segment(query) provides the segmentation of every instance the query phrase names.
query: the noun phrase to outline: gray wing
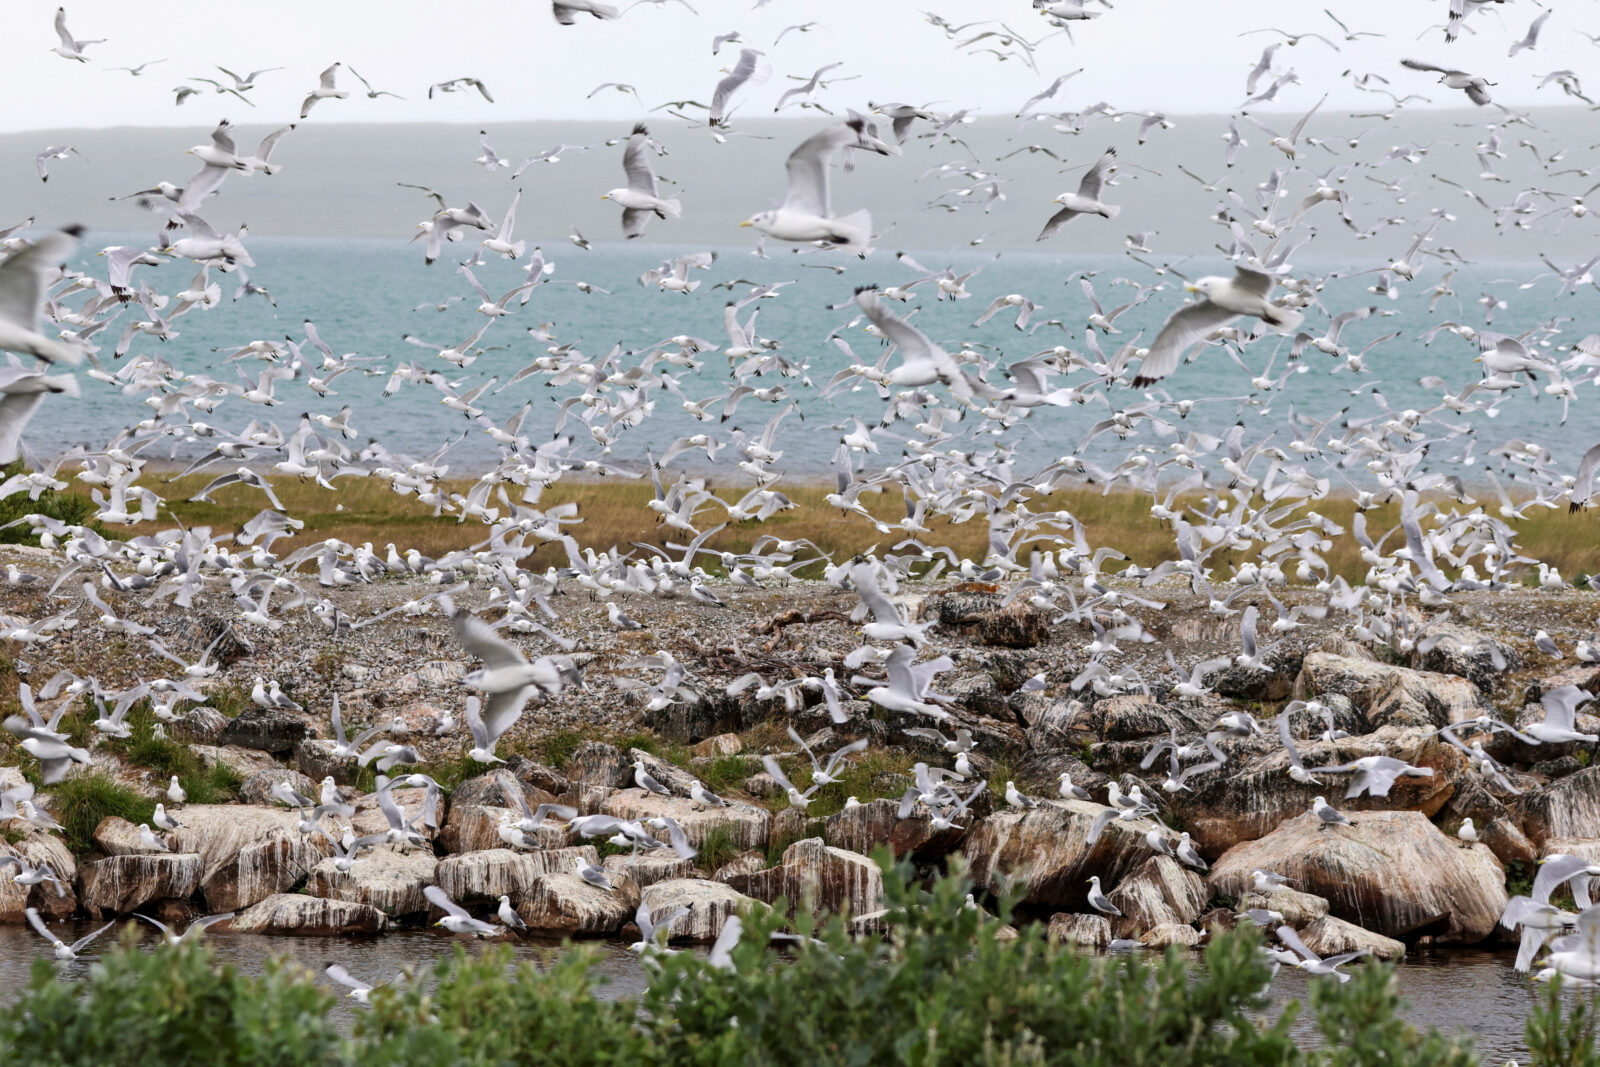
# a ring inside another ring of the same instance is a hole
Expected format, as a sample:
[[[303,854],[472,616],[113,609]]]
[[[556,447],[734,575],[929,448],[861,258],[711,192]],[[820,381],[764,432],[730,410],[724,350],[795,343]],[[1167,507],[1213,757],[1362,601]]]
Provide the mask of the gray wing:
[[[842,144],[855,138],[849,127],[841,124],[825,129],[803,141],[790,155],[786,162],[788,185],[784,208],[807,212],[824,217],[830,217],[830,192],[829,163],[832,156]]]
[[[498,637],[486,623],[471,614],[461,612],[453,616],[451,622],[458,641],[470,652],[483,661],[486,666],[494,669],[524,665],[528,662],[513,646]]]
[[[1304,959],[1308,961],[1319,961],[1321,958],[1307,946],[1303,942],[1295,930],[1287,925],[1280,925],[1275,932],[1281,941]]]
[[[1448,69],[1413,59],[1404,58],[1400,60],[1401,65],[1409,69],[1426,72],[1449,73]]]
[[[656,177],[650,164],[646,145],[648,137],[648,130],[641,124],[635,126],[625,148],[623,163],[628,179],[628,187],[633,190],[643,192],[652,197],[657,197]]]
[[[1175,371],[1184,352],[1219,327],[1234,319],[1236,314],[1206,300],[1182,307],[1172,314],[1152,344],[1140,367],[1139,374],[1133,384],[1136,389],[1152,384],[1170,375]]]
[[[1548,858],[1541,863],[1531,891],[1532,898],[1542,903],[1549,903],[1551,894],[1563,883],[1584,872],[1591,866],[1588,860],[1580,856],[1570,855]]]
[[[1078,192],[1080,196],[1098,200],[1103,182],[1116,161],[1116,149],[1112,147],[1107,149],[1100,158],[1083,177]]]
[[[76,953],[86,948],[99,936],[115,924],[115,920],[109,922],[85,936],[72,943],[71,948],[72,952]]]
[[[1232,285],[1264,298],[1270,294],[1274,285],[1274,278],[1269,274],[1239,265],[1236,269]]]
[[[625,238],[634,238],[640,236],[644,233],[648,221],[654,213],[646,209],[624,209],[622,213],[622,227]]]
[[[437,885],[430,885],[423,889],[425,897],[433,904],[452,916],[463,918],[470,918],[469,914],[457,904]]]
[[[63,263],[71,256],[78,244],[77,235],[64,231],[54,231],[40,237],[30,245],[14,253],[0,263],[0,316],[31,330],[37,326],[44,292],[46,271]]]
[[[761,762],[768,775],[784,789],[798,791],[783,772],[776,759],[770,755],[762,755]]]

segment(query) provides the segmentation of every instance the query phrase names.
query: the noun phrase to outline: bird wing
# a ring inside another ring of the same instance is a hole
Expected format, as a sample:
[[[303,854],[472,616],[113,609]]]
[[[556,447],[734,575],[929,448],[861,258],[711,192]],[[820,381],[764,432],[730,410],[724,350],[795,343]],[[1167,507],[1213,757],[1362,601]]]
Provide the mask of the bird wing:
[[[770,754],[761,756],[762,765],[768,774],[778,785],[786,790],[798,791],[783,772],[776,759]]]
[[[1184,352],[1219,327],[1234,319],[1236,314],[1206,300],[1180,307],[1167,321],[1146,354],[1133,384],[1136,389],[1151,384],[1174,373]]]
[[[498,637],[486,623],[469,613],[461,612],[452,616],[452,626],[459,642],[470,652],[482,660],[487,667],[496,669],[526,665],[527,661],[513,646]]]
[[[1312,962],[1320,961],[1320,957],[1307,946],[1303,942],[1295,930],[1287,925],[1280,925],[1276,932],[1281,941],[1305,960]]]
[[[1583,872],[1592,864],[1584,857],[1573,855],[1561,855],[1542,861],[1531,890],[1532,897],[1539,902],[1549,904],[1551,893],[1562,884]]]
[[[115,920],[109,922],[85,936],[72,943],[71,948],[71,952],[76,953],[82,951],[99,936],[115,924]]]
[[[29,330],[37,327],[44,291],[45,272],[69,259],[79,242],[76,235],[63,231],[54,231],[42,236],[26,247],[12,254],[0,263],[0,316]]]
[[[843,144],[855,139],[854,133],[845,124],[837,124],[821,131],[801,142],[789,156],[786,162],[788,185],[784,208],[830,218],[830,188],[829,165],[832,157]]]
[[[1078,190],[1078,195],[1098,201],[1103,182],[1116,162],[1116,149],[1110,146],[1083,177]]]
[[[1448,69],[1413,59],[1403,58],[1400,62],[1402,66],[1414,70],[1428,72],[1434,72],[1444,74],[1449,73]]]
[[[462,918],[470,918],[469,914],[457,904],[437,885],[430,885],[423,889],[425,897],[432,903],[451,916]]]
[[[353,977],[342,964],[332,964],[323,972],[331,979],[351,989],[359,991],[369,990],[373,988],[370,984]]]
[[[824,774],[830,776],[842,760],[851,755],[867,748],[869,743],[868,739],[862,738],[840,748],[830,755],[823,769]]]
[[[1270,274],[1242,266],[1238,266],[1231,284],[1235,287],[1245,290],[1255,295],[1265,298],[1269,295],[1274,285],[1274,279]]]
[[[657,197],[657,188],[656,179],[649,161],[647,148],[648,132],[644,124],[638,124],[634,128],[625,148],[623,163],[628,179],[628,187],[653,197]]]

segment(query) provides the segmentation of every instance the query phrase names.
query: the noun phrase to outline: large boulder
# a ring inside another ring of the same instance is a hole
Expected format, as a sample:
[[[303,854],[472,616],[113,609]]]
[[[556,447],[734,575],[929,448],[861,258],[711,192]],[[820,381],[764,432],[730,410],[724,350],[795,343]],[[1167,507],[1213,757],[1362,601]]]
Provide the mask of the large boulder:
[[[231,932],[268,935],[289,934],[300,936],[334,936],[381,933],[388,927],[388,917],[368,904],[295,894],[275,894],[256,903],[232,919]]]
[[[1147,820],[1111,822],[1092,846],[1087,840],[1096,816],[1107,809],[1102,805],[1081,801],[1050,800],[1029,811],[1005,810],[971,826],[962,847],[974,884],[998,895],[1020,885],[1024,903],[1071,911],[1087,911],[1088,878],[1093,875],[1101,876],[1103,886],[1113,885],[1145,862],[1151,854],[1142,836],[1155,825]]]
[[[304,739],[317,736],[315,728],[299,714],[284,709],[252,707],[228,722],[220,734],[219,743],[225,746],[236,746],[276,754],[288,754]]]
[[[1324,958],[1345,953],[1366,951],[1374,958],[1382,960],[1394,960],[1404,956],[1407,951],[1403,942],[1377,934],[1333,916],[1324,916],[1297,930],[1305,946]]]
[[[1167,924],[1187,925],[1197,919],[1210,895],[1204,879],[1197,873],[1165,855],[1152,855],[1145,863],[1117,882],[1107,896],[1123,915],[1111,924],[1119,936],[1136,937],[1149,930]]]
[[[829,846],[820,838],[809,838],[796,842],[786,849],[778,866],[744,876],[729,878],[728,885],[766,904],[784,897],[792,912],[803,907],[815,914],[824,913],[860,915],[879,910],[882,891],[882,874],[876,864],[866,856]]]
[[[1069,913],[1064,912],[1053,915],[1049,921],[1047,935],[1050,940],[1060,943],[1090,948],[1104,948],[1112,939],[1110,922],[1106,916],[1097,914]]]
[[[899,801],[891,799],[876,799],[826,817],[823,823],[823,836],[827,844],[866,855],[881,845],[889,846],[897,858],[910,854],[921,863],[937,860],[955,850],[965,836],[966,829],[958,827],[937,831],[932,829],[930,816],[920,810],[904,820],[898,817]]]
[[[436,827],[423,822],[413,822],[423,812],[427,802],[427,789],[422,787],[392,787],[388,792],[407,823],[426,840],[431,842],[436,833]],[[390,829],[388,820],[381,809],[378,793],[374,792],[358,798],[355,803],[356,813],[351,820],[352,829],[359,836],[383,833]],[[441,825],[445,817],[443,796],[436,800],[432,818]]]
[[[501,817],[507,813],[519,820],[523,817],[518,794],[532,808],[558,801],[555,796],[541,788],[519,781],[508,772],[500,771],[475,777],[460,783],[451,794],[448,814],[439,836],[439,842],[449,853],[462,853],[504,847],[498,833]],[[566,835],[553,822],[533,832],[548,847],[560,847]]]
[[[239,788],[239,798],[246,804],[269,807],[277,803],[272,797],[272,790],[279,785],[286,785],[303,796],[316,800],[319,795],[319,787],[306,775],[297,770],[286,767],[273,767],[255,771],[244,778]]]
[[[1262,909],[1282,915],[1281,921],[1298,929],[1327,916],[1330,910],[1328,901],[1320,896],[1287,888],[1281,888],[1269,893],[1246,892],[1239,903],[1239,911]]]
[[[91,838],[98,849],[107,856],[140,855],[159,855],[183,850],[169,847],[165,849],[148,847],[141,843],[141,828],[118,816],[105,816],[92,832]],[[161,834],[157,833],[158,841]]]
[[[339,785],[350,785],[356,782],[361,769],[356,756],[336,756],[337,743],[331,739],[305,738],[295,745],[293,752],[294,767],[314,782],[320,782],[326,777],[333,777]]]
[[[1420,730],[1389,727],[1360,738],[1348,738],[1335,742],[1296,742],[1305,768],[1343,764],[1368,755],[1387,755],[1434,771],[1431,777],[1402,776],[1394,783],[1387,797],[1344,798],[1349,775],[1330,775],[1315,783],[1299,783],[1290,777],[1288,754],[1273,738],[1264,745],[1258,741],[1254,746],[1270,748],[1266,754],[1233,759],[1215,772],[1189,779],[1188,789],[1173,795],[1168,803],[1203,855],[1214,858],[1241,842],[1268,835],[1281,824],[1308,811],[1315,795],[1325,795],[1341,810],[1354,811],[1402,809],[1419,811],[1429,817],[1436,815],[1451,797],[1457,781],[1469,772],[1459,750]]]
[[[227,718],[215,709],[207,706],[192,708],[185,715],[166,725],[166,730],[172,739],[184,744],[216,745],[228,723]]]
[[[93,917],[109,913],[119,915],[128,914],[148,903],[167,898],[186,899],[199,890],[202,865],[199,855],[189,854],[114,855],[84,864],[78,871],[78,896],[81,907]]]
[[[391,917],[425,911],[428,905],[422,889],[433,883],[437,861],[431,853],[419,849],[403,850],[393,846],[382,846],[363,853],[348,871],[340,871],[334,858],[323,859],[312,871],[306,889],[307,895],[367,904]]]
[[[1490,692],[1504,674],[1521,669],[1521,656],[1509,646],[1495,640],[1487,634],[1442,616],[1430,621],[1417,635],[1418,644],[1426,643],[1429,638],[1440,637],[1427,653],[1412,652],[1412,665],[1425,671],[1455,675],[1468,679],[1481,691]],[[1497,656],[1505,665],[1503,669],[1496,667],[1494,662]]]
[[[1287,822],[1265,838],[1236,845],[1217,861],[1208,879],[1214,893],[1242,897],[1253,869],[1264,869],[1288,877],[1298,889],[1326,898],[1333,915],[1389,937],[1432,935],[1441,943],[1474,944],[1491,934],[1507,901],[1503,868],[1486,847],[1461,848],[1417,811],[1362,812],[1353,817],[1353,825],[1327,828],[1311,813]]]
[[[1538,790],[1518,797],[1509,807],[1517,813],[1523,831],[1536,847],[1541,847],[1550,839],[1600,837],[1600,765],[1595,765],[1566,776]]]
[[[1295,699],[1312,699],[1325,694],[1344,694],[1375,728],[1386,725],[1440,727],[1475,717],[1489,709],[1477,687],[1463,677],[1417,670],[1322,652],[1306,654],[1292,692]]]
[[[434,880],[449,897],[465,908],[494,904],[504,894],[518,901],[528,894],[538,877],[549,874],[571,872],[580,860],[586,864],[599,864],[599,858],[594,845],[529,852],[518,852],[501,848],[448,856],[438,862],[434,872]]]
[[[587,742],[576,749],[565,765],[564,771],[574,783],[601,785],[611,788],[621,788],[633,784],[633,769],[627,756],[615,746],[601,742]]]
[[[530,929],[570,935],[609,937],[619,933],[623,924],[632,919],[640,900],[639,886],[630,881],[614,882],[615,888],[609,891],[591,885],[575,873],[553,873],[536,876],[517,907],[517,912]]]
[[[1530,864],[1537,859],[1537,849],[1524,833],[1517,817],[1490,789],[1481,775],[1467,774],[1458,778],[1456,791],[1434,820],[1442,829],[1453,836],[1467,818],[1471,819],[1482,843],[1489,847],[1503,864],[1521,863]]]
[[[0,874],[0,923],[23,922],[27,907],[34,907],[47,917],[58,918],[69,916],[77,909],[77,898],[75,890],[77,866],[71,852],[59,838],[43,832],[27,832],[13,844],[0,842],[0,856],[16,856],[32,867],[48,866],[60,882],[60,886],[45,882],[32,886],[20,885],[4,874]],[[5,788],[7,784],[0,780],[0,788]]]
[[[636,788],[627,788],[611,793],[600,806],[600,813],[628,820],[641,820],[653,817],[668,816],[678,822],[690,844],[699,849],[714,832],[724,835],[733,846],[740,849],[765,848],[772,818],[766,809],[744,804],[732,804],[722,808],[703,807],[684,796],[665,797]],[[654,835],[664,842],[668,840],[667,830],[655,830]]]
[[[298,813],[290,810],[235,804],[229,805],[188,805],[177,813],[183,825],[166,837],[171,850],[198,853],[203,864],[200,891],[210,912],[239,911],[275,894],[283,893],[300,882],[322,859],[332,853],[331,845],[321,834],[305,835],[297,830]]]
[[[957,630],[976,639],[984,645],[1018,649],[1030,648],[1047,641],[1049,632],[1049,616],[1019,599],[1005,605],[1000,594],[972,591],[959,591],[933,595],[925,602],[924,613],[935,617],[940,625]]]
[[[728,917],[747,909],[763,907],[761,903],[717,881],[695,878],[679,878],[657,882],[644,888],[642,892],[643,901],[657,919],[680,907],[687,908],[689,912],[672,926],[671,939],[702,943],[715,941]]]

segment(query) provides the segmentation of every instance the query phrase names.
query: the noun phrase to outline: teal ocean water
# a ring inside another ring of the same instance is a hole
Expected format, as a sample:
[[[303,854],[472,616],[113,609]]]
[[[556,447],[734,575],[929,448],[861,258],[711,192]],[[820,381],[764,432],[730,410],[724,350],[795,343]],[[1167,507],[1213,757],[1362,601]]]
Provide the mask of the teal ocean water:
[[[496,375],[502,384],[554,344],[571,344],[593,361],[621,345],[620,368],[636,365],[652,347],[683,333],[725,348],[723,305],[756,283],[790,282],[775,296],[744,308],[741,320],[759,307],[756,329],[804,372],[799,377],[751,379],[758,387],[781,383],[801,407],[780,426],[778,470],[797,477],[825,474],[841,434],[834,427],[854,415],[874,425],[886,407],[870,386],[821,398],[822,386],[851,360],[827,338],[837,329],[862,362],[876,362],[882,346],[858,324],[851,297],[857,285],[904,285],[917,276],[884,248],[864,261],[835,253],[799,257],[784,249],[763,260],[744,248],[722,248],[696,293],[685,295],[640,286],[639,275],[667,258],[701,247],[605,245],[586,252],[564,242],[544,249],[555,269],[526,306],[489,326],[476,361],[462,370],[401,339],[407,332],[438,345],[457,345],[484,323],[471,290],[447,257],[425,267],[420,246],[379,239],[251,238],[252,280],[269,288],[278,307],[254,296],[234,302],[237,275],[211,274],[223,287],[223,305],[176,320],[177,335],[164,342],[140,335],[122,363],[144,354],[162,357],[180,371],[251,383],[265,365],[252,357],[228,363],[225,356],[252,340],[302,339],[308,318],[335,352],[371,358],[377,374],[345,373],[323,399],[298,380],[278,385],[279,405],[265,407],[229,397],[205,421],[236,432],[253,419],[271,419],[290,433],[302,412],[332,412],[349,403],[361,442],[374,437],[396,454],[424,455],[466,432],[447,457],[459,474],[494,464],[500,449],[478,426],[440,404],[441,393],[429,385],[407,385],[391,398],[381,396],[391,366],[409,359],[444,372],[464,391]],[[1424,346],[1422,333],[1449,320],[1514,335],[1554,322],[1547,350],[1559,358],[1600,320],[1600,295],[1591,286],[1565,296],[1553,277],[1519,288],[1543,269],[1538,263],[1477,264],[1458,268],[1450,284],[1457,295],[1429,303],[1442,271],[1432,265],[1391,300],[1365,292],[1375,274],[1333,280],[1321,295],[1328,313],[1371,305],[1380,313],[1348,325],[1340,339],[1355,350],[1392,333],[1365,356],[1365,373],[1329,373],[1343,362],[1310,349],[1276,390],[1253,389],[1252,375],[1278,379],[1290,370],[1288,339],[1251,344],[1243,369],[1219,347],[1209,347],[1163,384],[1175,399],[1242,398],[1199,406],[1183,421],[1167,416],[1180,431],[1220,433],[1242,420],[1247,444],[1267,438],[1280,448],[1292,441],[1289,412],[1320,421],[1344,410],[1329,429],[1403,409],[1435,410],[1442,390],[1419,387],[1418,378],[1437,374],[1454,393],[1482,376],[1474,345],[1446,331]],[[1108,355],[1140,335],[1146,344],[1184,296],[1179,278],[1158,275],[1125,256],[976,251],[912,253],[928,268],[978,272],[967,282],[970,299],[938,300],[932,284],[919,286],[907,304],[891,305],[953,352],[965,344],[1001,366],[1061,345],[1087,353],[1082,325],[1091,310],[1078,280],[1087,271],[1107,308],[1132,300],[1132,282],[1166,285],[1116,321],[1121,334],[1095,338]],[[1438,410],[1422,429],[1431,439],[1470,426],[1477,442],[1462,460],[1463,439],[1430,452],[1423,469],[1473,476],[1507,440],[1533,440],[1551,448],[1565,474],[1600,436],[1600,413],[1588,384],[1561,423],[1562,401],[1528,385],[1511,393],[1493,415]],[[1000,437],[976,415],[945,426],[963,451],[1010,443],[1021,475],[1078,452],[1089,427],[1109,414],[1107,403],[1082,406],[1037,409]],[[53,402],[29,429],[28,442],[42,458],[79,443],[94,449],[149,413],[138,396],[87,379],[78,402]],[[682,435],[740,428],[755,434],[781,406],[746,397],[731,418],[697,423],[670,392],[656,390],[651,417],[621,435],[605,459],[634,466]],[[488,417],[500,423],[532,400],[522,431],[535,443],[552,435],[561,402],[579,387],[547,387],[538,374],[478,401]],[[659,362],[695,400],[729,391],[729,360],[707,350],[694,371]],[[1174,437],[1145,427],[1124,441],[1103,434],[1080,454],[1109,466],[1138,449],[1165,456]],[[1040,305],[1032,324],[1058,319],[1073,326],[1017,331],[1010,312],[973,326],[992,298],[1021,292]],[[167,293],[183,288],[195,268],[182,261],[141,268],[136,277]],[[524,278],[519,265],[499,259],[476,269],[481,283],[497,297]],[[1168,260],[1189,276],[1230,271],[1220,254]],[[198,455],[210,444],[176,437],[145,450],[149,457]],[[893,462],[912,426],[903,422],[879,432],[880,461]],[[136,303],[99,336],[106,364],[122,328],[141,311]],[[568,419],[576,456],[603,457],[582,423]],[[1144,398],[1124,386],[1103,394],[1120,409]],[[1506,302],[1487,328],[1481,298],[1486,292]],[[1313,307],[1305,328],[1320,335],[1329,315]],[[93,234],[87,249],[141,237]],[[1296,263],[1297,273],[1327,273],[1340,264]],[[1051,379],[1056,388],[1084,383],[1088,371]],[[413,307],[466,294],[443,312]],[[526,330],[547,322],[554,341],[537,341]],[[611,292],[584,293],[571,283],[580,280]],[[1360,483],[1358,464],[1344,475]]]

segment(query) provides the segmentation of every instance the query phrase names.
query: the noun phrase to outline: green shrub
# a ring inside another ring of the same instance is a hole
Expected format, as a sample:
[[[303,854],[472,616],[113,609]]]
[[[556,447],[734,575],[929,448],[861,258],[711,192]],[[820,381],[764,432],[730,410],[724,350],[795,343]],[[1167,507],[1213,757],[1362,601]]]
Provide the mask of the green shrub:
[[[30,500],[27,493],[17,493],[0,500],[0,527],[31,514],[39,514],[73,525],[84,525],[104,535],[104,531],[98,523],[89,521],[96,509],[91,499],[85,494],[47,490],[36,501]],[[0,529],[0,544],[37,544],[37,537],[32,526],[25,523]],[[0,471],[0,483],[22,473],[24,469],[23,461],[18,459]]]
[[[566,729],[547,735],[539,740],[535,745],[540,761],[559,771],[565,770],[578,750],[587,740],[583,734],[576,730]]]
[[[711,827],[702,840],[696,860],[698,865],[713,872],[738,856],[743,851],[736,842],[730,828],[724,825]]]
[[[53,800],[49,810],[63,827],[62,839],[76,856],[94,849],[92,834],[101,821],[108,816],[119,816],[134,824],[148,823],[154,812],[154,801],[118,783],[102,772],[97,771],[71,776],[48,788]]]
[[[130,729],[130,738],[107,740],[106,746],[121,755],[132,764],[150,769],[162,782],[176,774],[191,803],[200,804],[224,803],[236,799],[243,778],[235,771],[220,764],[206,766],[188,745],[157,734],[158,723],[147,701],[142,701],[130,710],[124,721]]]
[[[1548,982],[1540,1000],[1530,1012],[1525,1025],[1525,1039],[1534,1063],[1544,1067],[1600,1067],[1600,1011],[1592,992],[1579,989],[1575,997],[1563,997],[1564,984],[1559,979]]]

